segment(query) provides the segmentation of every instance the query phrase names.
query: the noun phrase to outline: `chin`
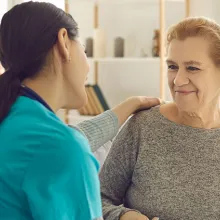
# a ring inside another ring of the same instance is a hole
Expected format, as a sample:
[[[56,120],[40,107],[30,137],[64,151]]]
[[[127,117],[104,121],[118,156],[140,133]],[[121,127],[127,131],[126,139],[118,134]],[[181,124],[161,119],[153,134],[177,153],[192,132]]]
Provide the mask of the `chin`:
[[[179,110],[185,112],[196,112],[194,111],[198,108],[196,107],[190,102],[186,103],[180,102],[175,102],[176,105]]]
[[[174,94],[174,101],[176,104],[179,110],[187,112],[195,112],[198,108],[198,102],[197,98],[195,98],[194,94],[184,95],[180,94],[176,94],[175,96]]]
[[[88,100],[87,99],[83,101],[82,99],[82,101],[78,103],[77,107],[75,107],[75,109],[79,109],[84,107],[87,103]]]
[[[69,109],[79,109],[83,107],[87,104],[88,100],[87,94],[86,93],[80,96],[75,97],[74,99],[74,97],[70,100],[68,102],[64,107],[64,108]],[[73,101],[76,100],[78,101]]]

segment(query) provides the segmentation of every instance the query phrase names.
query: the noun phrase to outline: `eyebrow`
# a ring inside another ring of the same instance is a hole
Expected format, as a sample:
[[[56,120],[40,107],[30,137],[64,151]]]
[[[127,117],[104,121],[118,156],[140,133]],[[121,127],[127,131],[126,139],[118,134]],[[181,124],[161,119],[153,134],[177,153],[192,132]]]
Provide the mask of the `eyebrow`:
[[[191,61],[186,61],[182,63],[185,65],[194,65],[201,66],[202,64],[203,63],[193,60],[189,60]],[[170,59],[167,59],[166,62],[168,64],[178,64],[176,62]]]

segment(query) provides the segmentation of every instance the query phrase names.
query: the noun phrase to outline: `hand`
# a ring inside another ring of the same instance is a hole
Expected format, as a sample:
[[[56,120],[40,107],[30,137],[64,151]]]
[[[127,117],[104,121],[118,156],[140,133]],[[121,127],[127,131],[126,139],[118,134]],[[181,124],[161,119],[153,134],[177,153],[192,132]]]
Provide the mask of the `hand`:
[[[152,98],[144,96],[139,96],[135,97],[132,97],[128,99],[128,100],[130,99],[131,101],[134,100],[133,102],[135,102],[135,100],[140,104],[137,104],[136,109],[134,113],[145,109],[149,109],[150,108],[158,105],[162,103],[162,101],[158,98]]]
[[[129,211],[127,212],[119,218],[121,219],[119,220],[150,220],[149,218],[143,215],[142,214],[135,211]],[[159,218],[155,217],[151,220],[159,220]]]
[[[145,96],[135,96],[129,98],[111,110],[117,115],[119,122],[120,126],[127,120],[129,116],[141,110],[148,109],[157,105],[161,104],[161,103],[160,99],[156,98],[149,98]]]

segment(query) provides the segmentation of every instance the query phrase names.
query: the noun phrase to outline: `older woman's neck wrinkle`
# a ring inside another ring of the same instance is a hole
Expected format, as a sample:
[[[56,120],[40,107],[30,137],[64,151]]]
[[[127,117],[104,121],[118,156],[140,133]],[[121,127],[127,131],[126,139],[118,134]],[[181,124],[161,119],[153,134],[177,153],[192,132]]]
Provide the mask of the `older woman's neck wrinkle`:
[[[209,108],[202,110],[204,111],[186,112],[179,112],[179,118],[181,123],[187,125],[194,127],[210,129],[214,128],[219,127],[220,123],[220,109],[215,107],[216,108]]]

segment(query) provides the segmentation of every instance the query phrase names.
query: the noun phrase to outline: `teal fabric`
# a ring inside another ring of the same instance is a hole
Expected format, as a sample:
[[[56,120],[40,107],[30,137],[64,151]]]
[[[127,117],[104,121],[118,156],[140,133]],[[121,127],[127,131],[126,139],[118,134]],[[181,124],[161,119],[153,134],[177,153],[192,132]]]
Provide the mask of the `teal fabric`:
[[[47,109],[40,103],[25,97],[19,97],[16,102],[12,107],[8,116],[0,125],[0,219],[9,220],[15,219],[24,220],[36,219],[39,220],[89,220],[101,218],[102,214],[101,208],[100,189],[98,175],[99,165],[91,152],[87,139],[77,130],[68,127],[52,112]]]

